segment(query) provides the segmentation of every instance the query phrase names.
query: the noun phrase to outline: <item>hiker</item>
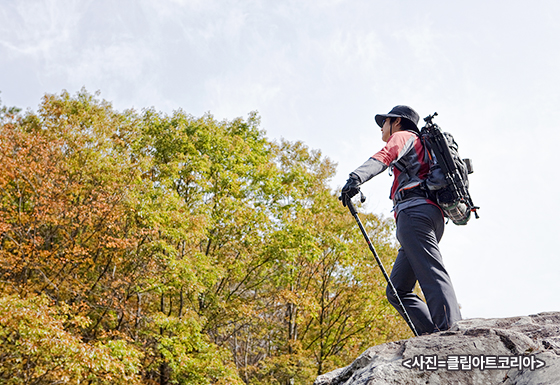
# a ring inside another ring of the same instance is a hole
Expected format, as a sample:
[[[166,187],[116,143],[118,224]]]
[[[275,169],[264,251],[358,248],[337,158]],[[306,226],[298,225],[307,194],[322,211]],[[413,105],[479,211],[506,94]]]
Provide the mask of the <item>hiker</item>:
[[[454,322],[461,320],[460,310],[450,278],[444,266],[438,244],[443,234],[445,225],[443,213],[439,206],[428,198],[422,187],[422,182],[426,179],[429,169],[418,127],[419,116],[411,107],[400,105],[395,107],[387,114],[379,114],[375,116],[376,123],[381,127],[382,139],[387,145],[350,174],[349,178],[342,190],[340,198],[344,204],[359,192],[359,186],[390,167],[394,175],[390,196],[393,201],[397,228],[396,235],[401,246],[391,272],[390,278],[413,324],[420,335],[449,329]],[[398,299],[388,285],[386,292],[389,302],[405,317],[399,305]],[[413,291],[417,280],[426,299],[425,304]]]

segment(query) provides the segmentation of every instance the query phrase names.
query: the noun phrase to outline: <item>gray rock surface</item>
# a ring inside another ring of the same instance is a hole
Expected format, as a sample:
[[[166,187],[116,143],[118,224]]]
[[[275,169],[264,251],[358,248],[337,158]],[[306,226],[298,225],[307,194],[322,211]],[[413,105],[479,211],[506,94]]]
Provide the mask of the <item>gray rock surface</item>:
[[[548,312],[535,315],[497,319],[469,319],[458,322],[450,330],[442,332],[384,344],[369,348],[348,366],[320,376],[315,380],[314,385],[369,385],[388,384],[411,385],[429,384],[442,385],[465,385],[474,384],[495,385],[537,385],[560,384],[560,312]]]

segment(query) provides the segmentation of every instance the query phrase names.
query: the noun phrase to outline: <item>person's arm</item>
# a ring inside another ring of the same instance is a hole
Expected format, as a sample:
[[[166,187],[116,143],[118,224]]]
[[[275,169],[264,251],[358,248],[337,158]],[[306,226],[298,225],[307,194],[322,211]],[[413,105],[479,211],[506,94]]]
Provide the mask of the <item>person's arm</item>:
[[[358,179],[361,185],[366,182],[375,176],[386,170],[388,167],[388,165],[377,159],[373,157],[371,157],[359,167],[352,172],[349,176],[355,175]]]
[[[387,169],[392,162],[396,160],[410,137],[410,135],[403,132],[403,135],[399,132],[392,135],[386,145],[377,153],[370,158],[350,174],[345,186],[342,189],[340,199],[345,204],[346,197],[351,198],[357,194],[359,190],[359,186]]]

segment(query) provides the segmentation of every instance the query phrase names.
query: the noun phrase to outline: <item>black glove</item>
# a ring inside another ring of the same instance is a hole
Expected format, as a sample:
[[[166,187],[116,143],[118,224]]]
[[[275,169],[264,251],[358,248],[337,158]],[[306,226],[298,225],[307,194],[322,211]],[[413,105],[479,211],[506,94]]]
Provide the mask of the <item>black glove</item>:
[[[339,198],[342,202],[343,206],[347,205],[346,203],[347,199],[350,199],[356,195],[360,191],[359,187],[361,182],[358,176],[352,173],[349,177],[345,185],[342,189]]]

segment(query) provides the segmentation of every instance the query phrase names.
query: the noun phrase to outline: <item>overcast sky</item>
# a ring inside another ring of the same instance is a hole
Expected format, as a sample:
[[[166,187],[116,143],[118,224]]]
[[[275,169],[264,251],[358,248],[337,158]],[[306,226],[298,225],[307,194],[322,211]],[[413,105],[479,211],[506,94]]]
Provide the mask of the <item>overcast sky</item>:
[[[102,98],[112,102],[116,109],[153,107],[167,113],[180,108],[197,117],[209,111],[218,119],[232,119],[258,110],[269,139],[301,140],[339,164],[332,186],[340,189],[349,174],[383,146],[379,129],[373,121],[374,114],[387,112],[396,104],[408,104],[423,117],[437,111],[436,122],[458,140],[461,156],[473,159],[475,173],[471,175],[471,194],[482,218],[461,227],[448,223],[441,247],[465,318],[527,315],[545,311],[560,311],[559,177],[557,156],[560,151],[560,1],[474,0],[466,2],[418,0],[291,0],[218,1],[210,0],[74,0],[0,0],[0,97],[5,105],[36,110],[44,93],[59,93],[64,89],[74,94],[84,86],[90,93],[99,90]],[[369,211],[391,217],[391,203],[388,197],[391,179],[385,172],[363,186]]]

